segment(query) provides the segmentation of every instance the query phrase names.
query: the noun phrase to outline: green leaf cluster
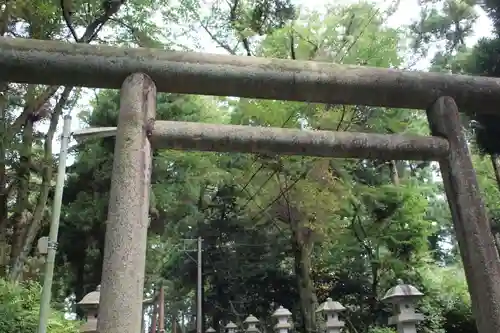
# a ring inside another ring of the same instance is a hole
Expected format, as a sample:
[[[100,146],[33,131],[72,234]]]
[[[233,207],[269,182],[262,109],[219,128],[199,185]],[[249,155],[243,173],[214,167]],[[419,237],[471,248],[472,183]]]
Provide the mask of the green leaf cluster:
[[[37,283],[32,282],[28,282],[21,284],[17,284],[5,281],[4,279],[0,279],[0,332],[5,333],[15,333],[36,332],[38,325],[41,288]],[[47,330],[51,332],[58,333],[75,333],[79,332],[79,322],[65,319],[64,313],[60,311],[52,310],[49,317]]]

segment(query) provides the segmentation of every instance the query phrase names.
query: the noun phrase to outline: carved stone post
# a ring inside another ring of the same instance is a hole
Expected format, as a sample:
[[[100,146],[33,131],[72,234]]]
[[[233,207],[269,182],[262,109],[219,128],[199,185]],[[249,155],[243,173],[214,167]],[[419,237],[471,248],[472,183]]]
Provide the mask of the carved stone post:
[[[234,324],[231,320],[225,327],[227,333],[236,333],[237,328],[238,328],[236,324]]]
[[[108,333],[138,333],[141,328],[141,320],[148,218],[151,165],[151,149],[147,134],[148,125],[154,120],[156,104],[156,86],[146,74],[136,73],[127,77],[122,85],[114,157],[109,203],[108,217],[106,228],[101,289],[101,300],[98,321],[98,331]]]
[[[277,318],[278,322],[275,326],[276,333],[289,333],[290,329],[292,328],[292,324],[290,322],[291,317],[292,313],[287,309],[282,306],[278,306],[280,307],[273,313],[272,317]]]
[[[464,266],[474,314],[478,331],[482,333],[500,333],[500,260],[490,228],[490,222],[486,212],[469,152],[466,140],[463,134],[458,109],[453,99],[449,97],[441,97],[427,110],[427,114],[432,135],[446,138],[450,145],[450,153],[448,157],[440,161],[440,166],[444,185],[453,220],[455,232]]]
[[[333,301],[330,297],[325,302],[320,305],[316,311],[318,313],[323,313],[326,317],[326,321],[325,325],[326,333],[340,333],[342,329],[346,324],[338,318],[339,312],[344,311],[345,307],[337,301]]]
[[[398,285],[388,290],[382,300],[382,301],[393,305],[393,316],[389,318],[389,325],[396,325],[397,327],[398,333],[416,333],[416,324],[424,319],[423,315],[415,311],[416,302],[424,295],[412,285],[404,284],[402,280],[398,280]]]
[[[247,333],[260,333],[260,332],[256,325],[259,324],[259,320],[254,316],[253,315],[249,315],[245,320],[244,323],[248,325],[247,329],[246,330]]]

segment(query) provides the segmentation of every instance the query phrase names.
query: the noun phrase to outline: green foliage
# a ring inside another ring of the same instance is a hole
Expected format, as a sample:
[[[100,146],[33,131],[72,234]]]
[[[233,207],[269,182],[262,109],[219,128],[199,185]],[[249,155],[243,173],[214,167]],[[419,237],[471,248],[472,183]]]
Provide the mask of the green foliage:
[[[423,285],[421,291],[430,297],[425,298],[421,307],[422,311],[426,314],[426,320],[430,328],[436,330],[440,330],[444,332],[476,332],[475,324],[472,315],[470,304],[470,299],[462,270],[462,268],[457,266],[449,266],[449,267],[429,269],[430,268],[422,268],[419,272],[422,277]]]
[[[239,324],[250,312],[262,319],[265,326],[271,328],[270,315],[278,304],[293,310],[297,331],[312,332],[307,314],[328,296],[340,301],[349,309],[347,316],[351,332],[394,333],[387,325],[390,310],[379,301],[399,277],[415,285],[425,293],[421,306],[428,319],[420,325],[423,331],[444,333],[473,332],[470,304],[456,251],[450,216],[434,166],[426,162],[377,161],[261,155],[221,154],[167,150],[154,150],[145,292],[150,297],[161,286],[165,287],[168,313],[192,318],[197,273],[192,244],[187,239],[203,237],[203,277],[206,324],[216,328],[230,319]],[[174,3],[150,0],[130,2],[106,25],[114,35],[101,37],[108,43],[165,48],[190,47],[179,43],[187,39],[197,47],[204,31],[219,47],[232,54],[243,53],[268,57],[303,59],[401,69],[406,57],[401,51],[411,38],[419,54],[425,53],[433,41],[445,41],[445,49],[434,58],[432,71],[469,71],[468,57],[483,57],[485,65],[492,58],[488,50],[469,52],[462,45],[476,17],[472,4],[467,1],[423,1],[422,19],[408,29],[387,27],[386,22],[397,6],[384,10],[369,2],[328,6],[326,10],[300,11],[287,1],[213,1],[208,8],[197,0],[185,0]],[[322,130],[427,134],[428,130],[424,114],[407,110],[262,100],[157,94],[157,119]],[[113,158],[114,137],[82,143],[74,147],[74,163],[69,167],[62,212],[56,274],[63,286],[57,295],[75,295],[78,300],[100,283],[106,219]],[[78,116],[87,126],[116,126],[119,107],[118,91],[101,90]],[[490,180],[491,170],[482,159],[475,156],[480,182],[487,196],[488,207],[493,210],[499,199]],[[75,1],[74,25],[81,28],[88,24],[91,14],[99,13],[99,2]],[[168,24],[161,27],[151,18],[160,13]],[[56,11],[42,7],[49,24]],[[64,31],[60,19],[49,37]],[[10,94],[11,103],[19,102],[18,95]],[[26,290],[35,291],[37,285],[27,285]],[[173,325],[170,316],[166,324]]]
[[[37,283],[32,282],[28,282],[21,284],[16,284],[0,279],[0,332],[5,333],[19,333],[36,332],[38,324],[39,314],[39,307],[41,288]],[[53,310],[50,314],[48,325],[48,331],[52,333],[75,333],[79,332],[79,321],[70,321],[64,318],[64,313]]]
[[[437,53],[432,62],[431,70],[436,71],[460,73],[466,73],[476,75],[498,77],[500,76],[498,61],[499,42],[498,35],[500,31],[499,20],[498,3],[494,0],[481,2],[483,9],[488,13],[494,24],[495,29],[495,38],[482,38],[472,49],[468,49],[465,44],[466,38],[472,34],[472,29],[477,18],[475,6],[476,1],[453,0],[455,1],[426,1],[422,9],[422,18],[410,27],[415,34],[415,49],[423,49],[422,44],[427,46],[435,42],[446,40],[446,50]],[[500,146],[496,143],[500,138],[500,118],[496,115],[478,115],[476,110],[460,110],[467,115],[466,121],[474,121],[468,125],[475,137],[475,143],[482,154],[500,154]],[[438,9],[441,3],[443,8]]]
[[[395,333],[396,331],[394,329],[386,327],[371,327],[368,331],[367,333]]]
[[[485,76],[500,77],[499,62],[497,55],[500,50],[500,39],[495,38],[491,39],[481,39],[472,51],[467,59],[467,65],[466,69],[468,73]],[[475,142],[481,153],[486,154],[500,154],[500,148],[497,143],[500,138],[500,117],[497,115],[478,115],[472,110],[467,110],[475,122],[471,125],[475,138]]]
[[[326,13],[322,13],[314,11],[310,12],[303,11],[295,22],[289,27],[276,31],[272,35],[268,35],[259,46],[259,55],[270,57],[304,59],[351,64],[360,64],[378,67],[398,67],[401,63],[401,59],[398,53],[399,43],[399,32],[395,29],[388,28],[381,25],[385,15],[372,4],[364,2],[350,6],[331,6]],[[290,46],[293,40],[293,55]]]
[[[64,195],[64,204],[60,231],[65,237],[61,238],[60,247],[64,255],[59,257],[59,267],[73,272],[72,280],[68,281],[68,288],[75,291],[77,299],[81,299],[85,293],[93,290],[100,281],[102,256],[105,229],[104,222],[107,217],[107,203],[111,178],[114,138],[87,142],[78,147],[76,161],[70,168]],[[228,176],[218,168],[217,155],[202,153],[191,153],[187,154],[176,151],[154,151],[153,158],[151,221],[152,240],[166,232],[178,239],[187,228],[195,223],[198,197],[207,179],[215,185]],[[214,101],[207,97],[185,96],[170,94],[159,94],[157,102],[157,119],[192,121],[222,122],[226,119],[215,107]],[[119,104],[119,95],[117,91],[102,91],[94,102],[94,109],[90,112],[82,112],[79,117],[90,126],[116,126]],[[160,261],[159,255],[167,256],[170,252],[162,252],[163,246],[150,251],[150,255]],[[156,261],[147,266],[152,276],[157,276],[159,263]],[[153,284],[159,281],[150,277],[147,282]],[[165,230],[166,223],[170,227]]]
[[[500,3],[496,0],[486,0],[482,1],[477,1],[486,12],[490,18],[497,32],[500,31]]]

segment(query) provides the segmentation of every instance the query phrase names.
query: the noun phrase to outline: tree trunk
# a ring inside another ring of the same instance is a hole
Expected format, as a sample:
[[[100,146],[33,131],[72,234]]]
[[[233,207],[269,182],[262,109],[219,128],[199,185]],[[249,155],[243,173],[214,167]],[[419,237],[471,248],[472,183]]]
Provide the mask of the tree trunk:
[[[23,265],[18,263],[18,259],[22,251],[24,242],[23,237],[31,219],[29,198],[30,192],[29,188],[30,184],[30,171],[33,137],[33,121],[29,117],[23,127],[22,142],[22,146],[20,152],[20,158],[19,167],[17,171],[17,194],[16,205],[12,221],[13,232],[12,236],[11,245],[9,271],[9,279],[16,282],[20,279],[23,269]]]
[[[7,229],[8,223],[8,209],[7,205],[8,201],[9,191],[6,175],[6,153],[7,139],[3,134],[0,138],[0,277],[5,275],[7,273],[8,255]],[[7,109],[7,99],[5,95],[7,92],[7,84],[2,83],[0,89],[0,133],[5,133],[7,126],[7,121],[6,117]]]
[[[500,163],[497,155],[492,154],[490,157],[492,164],[495,177],[497,186],[500,192]],[[494,231],[495,244],[498,251],[500,255],[500,235],[498,231]],[[498,229],[498,226],[494,226],[497,227],[493,229]]]
[[[0,136],[0,246],[3,246],[2,240],[4,240],[1,236],[4,235],[4,227],[6,226],[7,218],[7,201],[8,193],[5,191],[7,183],[6,178],[6,166],[5,162],[6,154],[7,136]],[[8,84],[1,81],[0,86],[0,133],[6,133],[7,127],[7,107],[8,107],[6,95],[8,92]],[[10,18],[10,14],[12,7],[13,1],[6,1],[4,9],[0,16],[0,36],[4,36],[7,31]],[[0,274],[4,273],[2,270]]]
[[[178,333],[177,315],[178,314],[174,313],[172,321],[172,333]]]
[[[9,252],[7,239],[8,209],[7,205],[10,186],[7,185],[6,172],[6,148],[8,144],[8,137],[2,134],[0,137],[0,277],[7,275],[8,253]],[[0,82],[0,133],[7,133],[7,100],[6,95],[8,92],[8,84],[4,82]],[[15,1],[6,1],[5,4],[4,9],[0,16],[0,36],[3,37],[8,30],[13,2]]]
[[[313,333],[317,331],[315,311],[318,304],[313,281],[311,275],[311,270],[312,266],[311,259],[312,251],[314,242],[313,237],[313,231],[307,227],[308,217],[297,209],[290,200],[288,191],[294,185],[287,185],[286,176],[284,183],[278,173],[276,177],[280,190],[282,200],[277,204],[275,214],[280,220],[288,222],[291,233],[290,241],[294,258],[294,271],[300,298],[300,305],[301,329],[296,330],[305,333]],[[314,175],[315,171],[310,174]]]
[[[294,267],[300,298],[300,304],[302,323],[303,328],[300,331],[307,333],[312,333],[316,331],[316,322],[315,311],[317,304],[317,300],[311,275],[311,259],[312,245],[309,238],[302,229],[305,229],[299,227],[299,223],[292,222],[292,249],[294,256]]]
[[[396,162],[395,160],[391,160],[389,163],[390,174],[391,176],[391,182],[394,184],[392,185],[398,186],[399,184],[399,175]]]
[[[17,235],[15,239],[16,251],[11,253],[11,267],[10,280],[18,280],[20,272],[28,255],[32,248],[36,237],[41,228],[46,209],[51,183],[53,172],[53,159],[52,144],[59,120],[73,87],[66,87],[62,93],[60,98],[52,113],[49,128],[44,140],[44,162],[42,168],[42,182],[36,205],[28,220],[25,222],[24,227],[20,230],[21,234]],[[20,184],[19,191],[27,191],[26,197],[29,197],[29,178],[30,168],[32,164],[31,158],[25,159],[28,167],[28,184]],[[30,131],[32,137],[33,132],[33,121],[29,117],[23,132]],[[29,146],[25,146],[23,141],[23,149],[30,149],[24,153],[30,157],[32,141]],[[21,164],[21,169],[25,171]]]
[[[490,155],[491,160],[495,176],[497,185],[500,191],[500,163],[498,160],[498,156],[496,155]]]

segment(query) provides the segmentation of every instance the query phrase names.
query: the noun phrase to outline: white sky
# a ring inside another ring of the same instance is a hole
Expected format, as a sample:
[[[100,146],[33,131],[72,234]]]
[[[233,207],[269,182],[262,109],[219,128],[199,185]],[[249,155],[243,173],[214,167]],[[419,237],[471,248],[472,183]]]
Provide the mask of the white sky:
[[[388,25],[394,27],[399,27],[407,24],[419,17],[420,7],[417,0],[401,0],[399,8],[395,14],[388,20]],[[490,21],[482,9],[478,8],[479,17],[474,27],[474,32],[473,36],[469,37],[466,42],[470,46],[474,45],[478,39],[491,35],[492,26]],[[90,89],[85,89],[84,95],[72,112],[72,131],[77,130],[85,126],[78,120],[77,115],[81,110],[89,107],[89,101],[94,95]],[[329,4],[339,4],[339,0],[295,0],[294,2],[299,6],[311,9],[320,9]],[[216,53],[225,53],[225,51],[218,47],[204,31],[200,31],[201,36],[200,40],[203,40],[201,52]],[[60,121],[58,128],[57,138],[54,143],[54,153],[58,153],[60,149],[60,137],[62,129],[62,121]],[[431,54],[427,59],[424,59],[417,65],[419,69],[425,70],[429,65],[429,61],[432,56]],[[392,2],[391,0],[374,0],[382,6]],[[348,4],[356,0],[340,0]],[[69,157],[68,165],[73,162],[73,157]],[[40,127],[46,127],[49,125],[41,125]]]

